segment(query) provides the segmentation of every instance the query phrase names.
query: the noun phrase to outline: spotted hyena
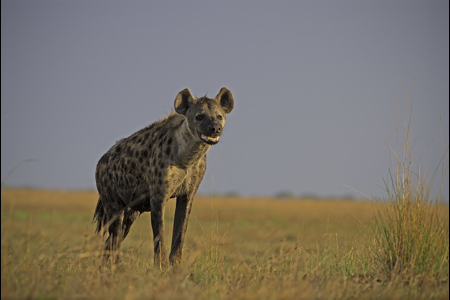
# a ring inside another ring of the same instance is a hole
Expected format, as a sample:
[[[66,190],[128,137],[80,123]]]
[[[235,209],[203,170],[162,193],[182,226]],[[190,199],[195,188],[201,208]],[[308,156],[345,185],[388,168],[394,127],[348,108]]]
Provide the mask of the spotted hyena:
[[[193,199],[206,170],[206,154],[210,147],[218,142],[223,130],[227,114],[234,109],[234,97],[228,89],[223,87],[215,98],[211,99],[206,97],[194,98],[188,88],[177,94],[174,104],[175,112],[126,138],[120,140],[101,157],[96,168],[96,181],[99,197],[94,216],[97,226],[96,231],[104,234],[108,228],[109,236],[102,248],[107,252],[120,249],[120,244],[130,231],[130,227],[140,214],[147,211],[151,212],[151,220],[154,244],[154,263],[157,268],[166,267],[167,257],[164,240],[164,208],[169,198],[176,197],[176,205],[171,249],[169,259],[172,265],[178,265],[182,255],[182,249]]]

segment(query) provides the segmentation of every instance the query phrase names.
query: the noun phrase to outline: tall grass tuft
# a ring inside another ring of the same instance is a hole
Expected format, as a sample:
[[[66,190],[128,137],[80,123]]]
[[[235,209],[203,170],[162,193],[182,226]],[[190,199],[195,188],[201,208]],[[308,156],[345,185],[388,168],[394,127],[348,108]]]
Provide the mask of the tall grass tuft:
[[[386,199],[375,201],[375,215],[373,224],[374,237],[371,247],[381,271],[389,277],[398,275],[411,278],[417,275],[430,275],[434,277],[448,278],[449,270],[449,240],[448,217],[443,217],[439,203],[441,196],[442,184],[435,199],[432,198],[431,193],[434,181],[438,170],[442,169],[442,181],[448,168],[448,162],[446,158],[449,148],[444,152],[442,146],[442,158],[440,164],[432,176],[428,176],[428,162],[424,174],[420,168],[413,168],[412,161],[412,144],[411,139],[412,99],[411,101],[409,116],[409,121],[407,121],[408,102],[406,102],[403,148],[399,152],[397,132],[397,147],[396,151],[389,147],[395,158],[395,164],[391,163],[387,178],[383,178],[387,193]]]

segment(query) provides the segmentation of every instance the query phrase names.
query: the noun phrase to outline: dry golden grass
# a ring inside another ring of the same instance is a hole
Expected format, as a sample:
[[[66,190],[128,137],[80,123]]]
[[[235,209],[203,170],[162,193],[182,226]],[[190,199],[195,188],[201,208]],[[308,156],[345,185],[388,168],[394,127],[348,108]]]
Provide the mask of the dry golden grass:
[[[415,277],[412,281],[404,282],[401,277],[389,276],[377,267],[376,258],[368,251],[373,233],[369,227],[374,211],[372,203],[329,199],[319,200],[291,200],[226,197],[196,197],[190,219],[180,269],[159,271],[153,268],[153,246],[149,213],[144,214],[137,220],[122,247],[123,257],[122,264],[108,268],[101,265],[96,254],[103,240],[94,234],[95,226],[91,222],[97,199],[97,192],[73,192],[20,189],[2,189],[1,200],[1,293],[2,299],[203,299],[386,299],[449,299],[448,277]],[[166,209],[166,236],[170,242],[175,201],[171,200]],[[448,205],[440,205],[439,210],[448,216]]]
[[[179,268],[160,271],[153,268],[153,245],[149,213],[144,214],[136,221],[122,247],[123,258],[121,264],[105,266],[97,255],[103,240],[94,234],[95,225],[91,222],[97,199],[97,192],[74,192],[9,189],[1,189],[1,299],[288,299],[449,299],[449,205],[436,203],[430,196],[435,176],[417,170],[413,170],[410,137],[412,105],[408,123],[405,112],[403,150],[393,151],[395,162],[386,181],[387,198],[370,202],[357,202],[334,199],[310,200],[294,200],[224,197],[196,197],[192,211],[183,252],[183,259]],[[173,200],[168,203],[166,211],[166,233],[170,242],[175,204]],[[448,168],[447,150],[442,146],[442,179]]]

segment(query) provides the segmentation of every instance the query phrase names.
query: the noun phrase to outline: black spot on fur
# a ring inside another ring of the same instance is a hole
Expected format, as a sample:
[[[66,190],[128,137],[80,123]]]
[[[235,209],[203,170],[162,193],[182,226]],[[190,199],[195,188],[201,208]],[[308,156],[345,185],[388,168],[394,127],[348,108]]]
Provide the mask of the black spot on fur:
[[[169,156],[171,151],[170,147],[167,147],[166,151],[166,155],[168,155]]]
[[[133,161],[131,164],[131,168],[134,169],[136,168],[136,163]]]
[[[172,142],[173,141],[171,137],[168,139],[168,144],[169,146]]]
[[[164,135],[164,132],[161,132],[161,133],[158,138],[159,140],[163,140],[162,139]]]
[[[148,154],[148,150],[146,149],[142,151],[141,154],[142,157],[147,158]]]

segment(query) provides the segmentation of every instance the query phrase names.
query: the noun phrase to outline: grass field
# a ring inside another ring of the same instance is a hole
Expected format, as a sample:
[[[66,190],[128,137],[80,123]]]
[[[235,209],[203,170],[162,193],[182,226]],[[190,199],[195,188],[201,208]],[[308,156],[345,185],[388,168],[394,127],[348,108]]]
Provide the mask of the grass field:
[[[399,147],[398,134],[396,150],[392,149],[391,167],[385,180],[386,194],[382,199],[363,202],[338,199],[299,199],[295,200],[209,196],[199,196],[195,198],[179,268],[156,269],[153,265],[153,244],[149,212],[144,214],[134,223],[128,236],[122,244],[122,262],[116,265],[104,264],[98,253],[104,240],[94,234],[93,214],[97,199],[97,192],[72,192],[1,188],[1,299],[290,299],[449,299],[449,204],[438,204],[430,197],[436,173],[430,176],[427,165],[424,173],[412,166],[411,120],[412,108],[408,120],[405,113],[403,149]],[[166,207],[165,221],[166,241],[170,241],[175,207],[173,198]],[[441,173],[444,179],[448,168],[448,149],[442,145]]]
[[[122,245],[122,263],[108,268],[101,265],[97,254],[103,239],[94,234],[94,226],[91,222],[97,199],[97,192],[73,192],[4,188],[1,192],[1,299],[70,299],[74,298],[123,299],[388,299],[449,299],[448,258],[448,205],[441,205],[437,209],[447,223],[446,241],[443,265],[437,272],[412,272],[394,273],[386,271],[379,263],[380,249],[376,248],[376,233],[373,228],[376,209],[373,203],[333,199],[311,200],[284,200],[276,199],[196,196],[192,210],[180,268],[158,271],[153,268],[153,245],[149,213],[144,214],[135,222],[129,235]],[[171,199],[166,209],[166,229],[167,241],[171,241],[171,234],[175,201]]]

